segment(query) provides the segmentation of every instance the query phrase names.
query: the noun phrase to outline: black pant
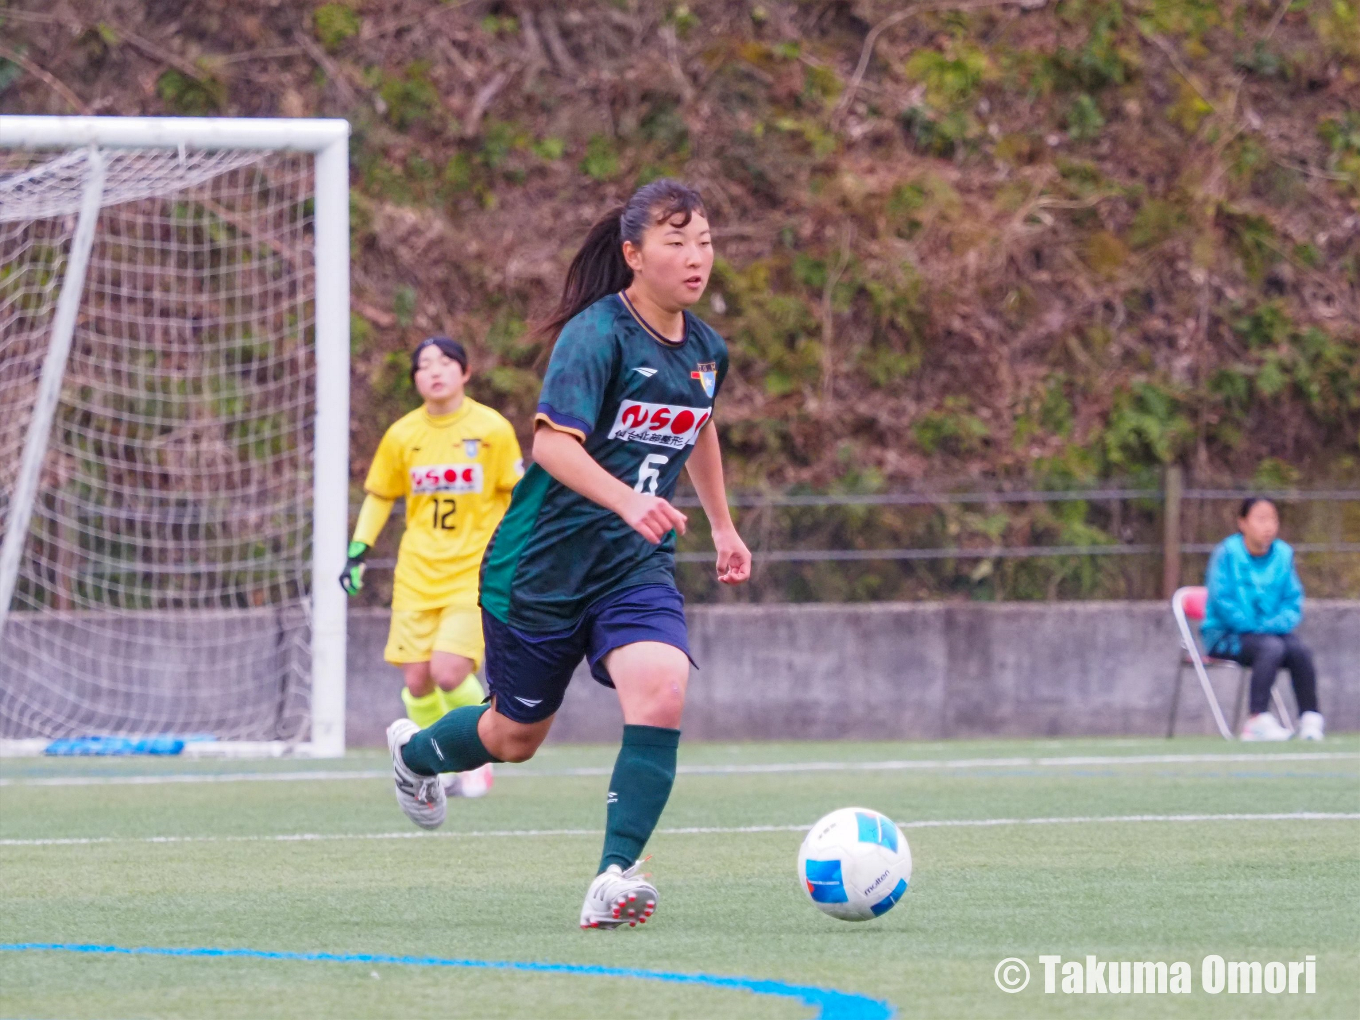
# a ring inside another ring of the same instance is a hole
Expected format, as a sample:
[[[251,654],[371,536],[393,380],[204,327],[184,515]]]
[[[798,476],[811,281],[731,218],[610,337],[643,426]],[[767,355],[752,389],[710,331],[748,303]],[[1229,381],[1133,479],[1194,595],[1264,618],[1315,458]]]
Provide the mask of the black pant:
[[[1316,675],[1311,653],[1293,632],[1285,635],[1248,633],[1239,635],[1240,651],[1235,655],[1221,655],[1251,667],[1249,713],[1255,715],[1266,711],[1269,705],[1270,695],[1278,670],[1283,667],[1290,672],[1299,712],[1317,712]]]

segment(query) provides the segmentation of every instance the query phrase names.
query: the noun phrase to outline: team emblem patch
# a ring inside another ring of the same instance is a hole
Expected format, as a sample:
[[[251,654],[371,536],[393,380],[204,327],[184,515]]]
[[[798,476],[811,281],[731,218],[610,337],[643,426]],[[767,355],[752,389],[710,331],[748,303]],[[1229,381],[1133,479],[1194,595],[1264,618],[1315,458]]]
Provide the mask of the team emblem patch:
[[[698,363],[695,371],[691,372],[691,378],[699,380],[707,396],[711,398],[714,396],[716,384],[716,362]]]
[[[469,459],[474,459],[478,457],[482,440],[479,438],[474,438],[468,439],[466,438],[462,440],[465,456]]]

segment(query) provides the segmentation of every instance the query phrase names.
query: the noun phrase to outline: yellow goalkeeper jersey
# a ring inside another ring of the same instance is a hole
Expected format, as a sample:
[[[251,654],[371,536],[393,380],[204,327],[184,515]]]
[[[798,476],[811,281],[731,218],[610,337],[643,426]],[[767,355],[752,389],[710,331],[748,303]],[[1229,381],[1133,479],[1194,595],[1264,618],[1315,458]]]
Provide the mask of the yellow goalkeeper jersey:
[[[374,457],[364,486],[367,493],[389,504],[399,496],[405,496],[406,528],[399,549],[393,589],[393,610],[427,610],[458,604],[477,605],[479,568],[484,551],[509,504],[512,490],[523,474],[522,453],[510,421],[494,410],[467,397],[457,411],[434,418],[422,407],[402,417],[387,430]],[[356,539],[372,546],[387,516],[375,522],[363,513]]]

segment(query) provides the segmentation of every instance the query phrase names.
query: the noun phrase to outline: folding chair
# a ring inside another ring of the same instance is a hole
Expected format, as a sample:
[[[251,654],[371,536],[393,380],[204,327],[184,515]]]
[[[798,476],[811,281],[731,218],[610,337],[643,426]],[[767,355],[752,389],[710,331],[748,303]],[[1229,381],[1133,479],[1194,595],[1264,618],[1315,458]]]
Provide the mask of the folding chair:
[[[1180,632],[1181,649],[1178,661],[1168,726],[1168,738],[1173,737],[1184,671],[1187,666],[1193,666],[1219,731],[1229,741],[1240,726],[1243,699],[1251,671],[1235,660],[1215,658],[1202,653],[1189,621],[1201,622],[1205,615],[1208,591],[1204,586],[1187,586],[1177,589],[1171,600],[1172,610]],[[1235,716],[1233,726],[1229,727],[1209,679],[1208,668],[1232,668],[1238,672],[1239,682],[1235,702]],[[1294,729],[1285,702],[1278,688],[1272,685],[1272,698],[1281,724],[1293,734]]]

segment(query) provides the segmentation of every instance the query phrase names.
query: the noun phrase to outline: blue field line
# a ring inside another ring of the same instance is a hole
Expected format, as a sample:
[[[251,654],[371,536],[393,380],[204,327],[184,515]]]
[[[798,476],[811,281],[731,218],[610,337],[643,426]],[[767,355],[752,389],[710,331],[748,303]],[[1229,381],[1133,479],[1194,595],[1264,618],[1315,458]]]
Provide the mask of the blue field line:
[[[891,1020],[897,1013],[890,1004],[858,994],[765,979],[658,971],[607,966],[517,961],[497,961],[379,954],[277,951],[226,948],[126,947],[91,944],[53,943],[0,943],[0,951],[49,951],[104,955],[153,956],[200,958],[239,958],[284,961],[353,963],[516,971],[581,976],[627,978],[740,990],[759,995],[787,998],[818,1010],[815,1016],[821,1020]]]

